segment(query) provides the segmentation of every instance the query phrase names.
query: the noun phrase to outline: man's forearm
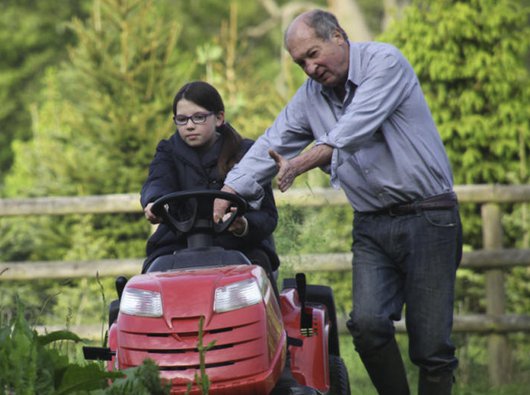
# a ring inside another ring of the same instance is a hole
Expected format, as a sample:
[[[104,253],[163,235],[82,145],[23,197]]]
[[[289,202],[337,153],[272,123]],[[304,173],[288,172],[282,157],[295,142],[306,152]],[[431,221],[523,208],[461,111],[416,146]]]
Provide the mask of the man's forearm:
[[[279,170],[277,176],[279,190],[284,192],[291,187],[296,177],[316,167],[330,164],[333,150],[331,146],[323,144],[316,146],[294,158],[288,160],[272,150],[269,153],[276,163]]]
[[[322,166],[329,165],[331,161],[333,151],[333,147],[326,144],[322,144],[315,146],[305,152],[294,158],[290,160],[291,165],[296,169],[297,176],[298,175],[302,174],[314,168]]]

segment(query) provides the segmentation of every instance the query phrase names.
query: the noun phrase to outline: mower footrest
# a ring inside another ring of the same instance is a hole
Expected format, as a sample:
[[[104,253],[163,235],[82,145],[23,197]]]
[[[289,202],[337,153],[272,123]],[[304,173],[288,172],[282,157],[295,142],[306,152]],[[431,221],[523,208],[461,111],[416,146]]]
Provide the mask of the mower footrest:
[[[84,358],[87,360],[97,360],[110,361],[114,357],[116,353],[109,348],[101,347],[92,347],[85,346],[83,349]]]

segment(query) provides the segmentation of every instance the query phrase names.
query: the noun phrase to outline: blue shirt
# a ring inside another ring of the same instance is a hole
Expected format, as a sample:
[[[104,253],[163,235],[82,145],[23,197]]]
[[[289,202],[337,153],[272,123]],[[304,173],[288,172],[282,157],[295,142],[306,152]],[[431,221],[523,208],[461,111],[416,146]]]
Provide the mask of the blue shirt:
[[[333,91],[310,79],[301,86],[273,123],[227,176],[225,183],[250,201],[250,205],[257,205],[264,194],[261,184],[271,179],[277,172],[275,161],[267,154],[270,148],[289,159],[297,155],[312,142],[329,145],[334,148],[330,167],[332,187],[342,187],[354,209],[361,212],[377,210],[398,203],[408,202],[451,191],[453,187],[452,173],[448,158],[426,102],[418,80],[410,64],[396,48],[389,44],[372,42],[366,43],[350,43],[350,61],[345,97],[340,101]]]

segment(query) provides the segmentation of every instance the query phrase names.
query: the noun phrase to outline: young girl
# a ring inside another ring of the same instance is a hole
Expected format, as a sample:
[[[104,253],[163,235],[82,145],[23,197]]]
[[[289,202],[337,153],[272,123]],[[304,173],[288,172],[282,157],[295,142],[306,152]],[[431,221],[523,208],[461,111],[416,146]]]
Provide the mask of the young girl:
[[[224,106],[221,96],[215,88],[206,82],[196,81],[184,85],[175,96],[173,104],[174,121],[178,129],[169,139],[160,141],[157,147],[155,156],[150,165],[148,177],[141,190],[141,202],[147,220],[154,224],[161,222],[151,211],[152,204],[158,198],[169,193],[188,190],[214,189],[219,190],[223,185],[226,174],[251,146],[253,142],[240,136],[225,120]],[[261,265],[269,275],[278,267],[279,261],[274,249],[272,234],[277,224],[277,212],[270,183],[265,188],[266,192],[260,210],[249,209],[245,215],[237,219],[228,230],[230,232],[214,236],[214,245],[229,249],[242,251],[253,263]],[[146,249],[147,257],[141,272],[145,272],[156,257],[172,253],[176,250],[186,248],[186,240],[175,235],[165,224],[161,223],[155,232],[148,240]]]

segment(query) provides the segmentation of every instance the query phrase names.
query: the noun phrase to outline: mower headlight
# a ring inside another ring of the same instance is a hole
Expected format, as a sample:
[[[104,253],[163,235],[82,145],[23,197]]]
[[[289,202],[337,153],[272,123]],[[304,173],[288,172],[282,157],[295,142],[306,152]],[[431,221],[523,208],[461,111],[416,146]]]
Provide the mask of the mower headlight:
[[[163,313],[161,296],[159,292],[144,290],[133,288],[126,288],[123,293],[120,304],[120,312],[131,315],[149,317],[161,317]]]
[[[260,303],[262,300],[262,293],[257,283],[254,279],[247,279],[242,281],[241,281],[217,288],[215,292],[214,311],[219,312],[225,312],[253,305]]]

